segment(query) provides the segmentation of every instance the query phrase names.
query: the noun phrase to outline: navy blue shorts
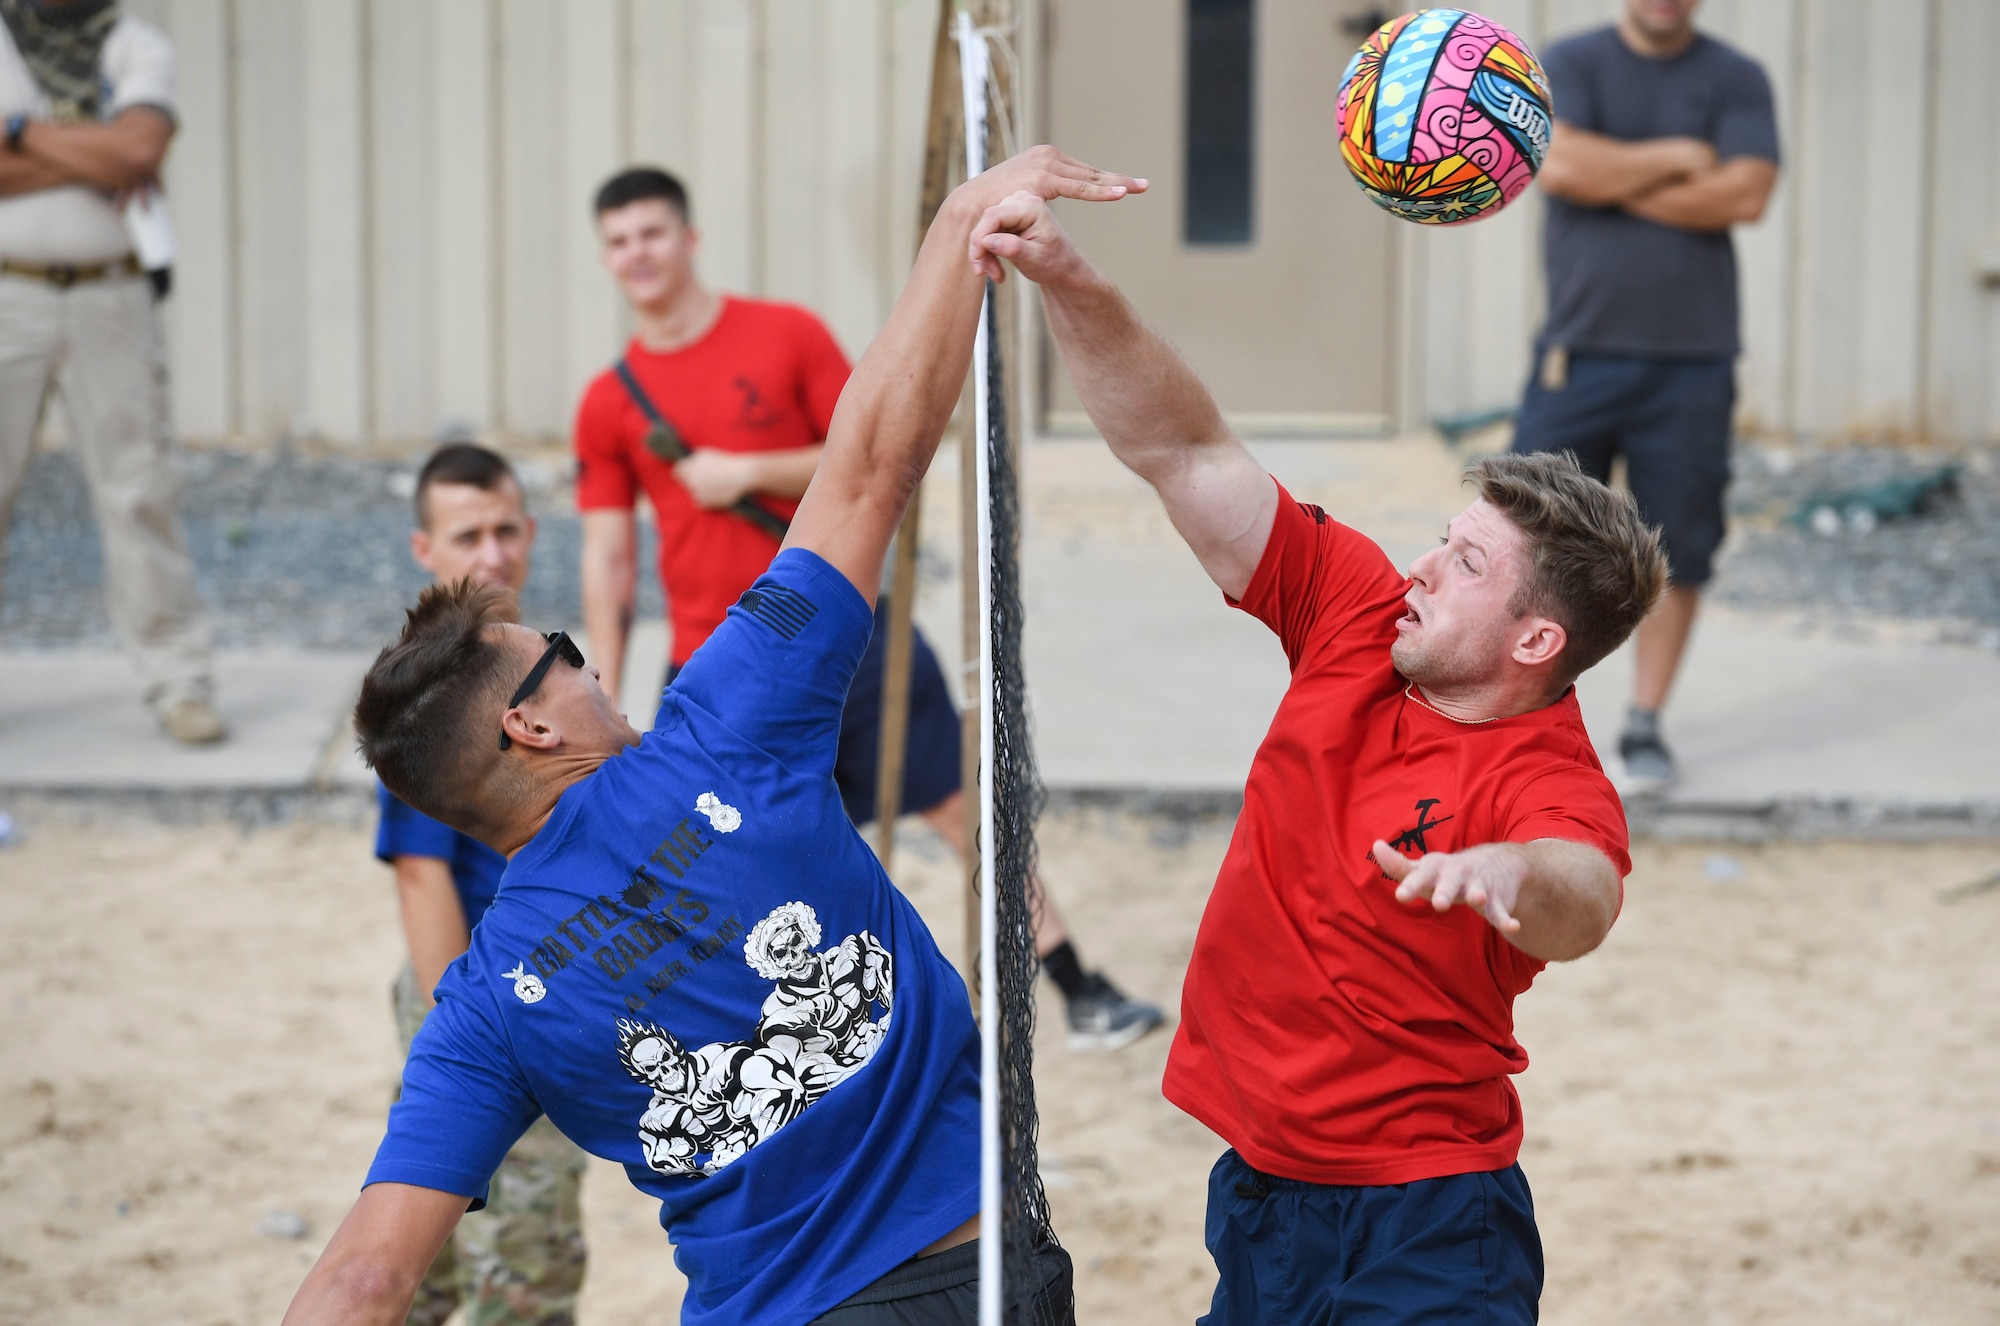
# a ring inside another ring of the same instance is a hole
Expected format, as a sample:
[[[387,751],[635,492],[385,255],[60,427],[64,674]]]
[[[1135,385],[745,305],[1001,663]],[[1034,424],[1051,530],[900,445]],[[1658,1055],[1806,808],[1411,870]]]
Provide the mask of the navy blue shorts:
[[[1519,453],[1572,451],[1586,472],[1608,484],[1614,455],[1624,455],[1628,483],[1646,522],[1659,527],[1675,586],[1699,587],[1713,576],[1712,558],[1724,535],[1724,493],[1730,477],[1729,451],[1735,391],[1732,359],[1668,360],[1571,353],[1564,387],[1552,390],[1542,385],[1539,354],[1517,419],[1513,450]]]
[[[1265,1175],[1250,1166],[1232,1149],[1219,1158],[1210,1176],[1205,1239],[1220,1275],[1210,1309],[1197,1326],[1404,1326],[1408,1323],[1524,1326],[1537,1320],[1544,1260],[1527,1183],[1519,1167],[1382,1186],[1321,1185]]]
[[[961,732],[959,711],[952,700],[937,659],[921,632],[913,632],[910,712],[901,807],[904,813],[921,813],[937,806],[961,787]],[[888,605],[885,598],[878,603],[874,631],[854,677],[843,715],[834,775],[846,810],[855,825],[867,824],[875,818]],[[670,685],[677,670],[670,664],[666,684]]]

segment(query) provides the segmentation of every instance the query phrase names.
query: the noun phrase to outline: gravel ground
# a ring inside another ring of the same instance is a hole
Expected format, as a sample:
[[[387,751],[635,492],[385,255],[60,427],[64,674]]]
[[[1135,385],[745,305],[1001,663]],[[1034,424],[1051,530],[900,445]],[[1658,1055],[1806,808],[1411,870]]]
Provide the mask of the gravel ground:
[[[181,511],[219,645],[338,649],[372,648],[392,636],[425,577],[408,556],[410,464],[377,458],[309,455],[283,446],[256,453],[201,449],[187,452]],[[1987,452],[1961,458],[1957,488],[1916,519],[1891,520],[1866,533],[1844,527],[1827,537],[1788,520],[1802,500],[1923,473],[1950,459],[1930,452],[1872,447],[1792,448],[1740,447],[1730,499],[1734,527],[1713,588],[1718,600],[1746,610],[1799,610],[1813,616],[1913,620],[1929,624],[1941,638],[2000,646],[2000,467]],[[7,537],[4,578],[0,578],[0,641],[14,648],[116,644],[101,601],[102,560],[87,490],[73,454],[55,451],[34,458]],[[580,533],[568,487],[548,464],[523,467],[540,533],[523,617],[540,627],[579,625],[577,558]],[[641,614],[662,611],[655,576],[641,575]],[[653,564],[648,527],[641,566]]]
[[[205,449],[185,452],[180,512],[219,646],[283,646],[331,650],[372,648],[395,636],[405,607],[429,580],[407,551],[414,469],[406,462],[350,457],[314,457],[283,446],[257,454]],[[7,536],[4,578],[0,578],[0,640],[12,647],[112,646],[118,643],[102,603],[103,561],[87,486],[73,453],[49,452],[34,457]],[[523,619],[544,629],[580,626],[578,575],[580,528],[569,490],[545,467],[527,465],[522,472],[539,525],[533,574],[523,601]],[[655,576],[641,576],[640,613],[662,612]],[[641,566],[652,565],[650,526],[642,529]]]
[[[2000,465],[1989,451],[1954,457],[1928,451],[1859,446],[1812,449],[1740,446],[1729,500],[1734,528],[1718,567],[1714,589],[1719,600],[1746,609],[1793,608],[1843,617],[1899,618],[1936,624],[1940,638],[2000,647]],[[1914,478],[1954,463],[1959,470],[1953,490],[1935,498],[1918,518],[1886,520],[1871,530],[1840,524],[1825,535],[1800,526],[1790,518],[1802,507],[1855,493],[1883,483]]]

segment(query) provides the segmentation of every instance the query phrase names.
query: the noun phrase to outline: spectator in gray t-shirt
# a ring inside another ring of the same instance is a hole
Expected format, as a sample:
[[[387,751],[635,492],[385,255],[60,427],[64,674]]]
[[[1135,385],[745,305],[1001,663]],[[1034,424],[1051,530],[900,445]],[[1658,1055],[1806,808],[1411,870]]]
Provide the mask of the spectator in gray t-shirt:
[[[1649,523],[1659,526],[1673,575],[1673,588],[1637,634],[1635,687],[1620,747],[1628,791],[1657,791],[1677,773],[1660,733],[1659,714],[1682,656],[1722,530],[1738,333],[1737,281],[1730,227],[1760,217],[1778,175],[1779,145],[1769,82],[1757,63],[1692,27],[1697,0],[1628,0],[1620,23],[1557,43],[1545,55],[1556,115],[1551,147],[1539,178],[1548,197],[1545,245],[1548,309],[1516,431],[1517,451],[1573,451],[1589,472],[1608,482],[1614,456],[1624,455],[1628,482]]]

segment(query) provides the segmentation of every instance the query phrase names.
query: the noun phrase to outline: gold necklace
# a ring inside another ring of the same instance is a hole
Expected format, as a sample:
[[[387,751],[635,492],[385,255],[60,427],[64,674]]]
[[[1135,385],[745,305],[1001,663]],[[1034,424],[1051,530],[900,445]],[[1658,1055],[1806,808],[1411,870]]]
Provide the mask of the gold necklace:
[[[1463,725],[1481,725],[1497,721],[1504,716],[1498,715],[1475,719],[1463,719],[1445,712],[1423,699],[1416,689],[1414,683],[1406,682],[1405,695],[1420,706],[1453,722]]]

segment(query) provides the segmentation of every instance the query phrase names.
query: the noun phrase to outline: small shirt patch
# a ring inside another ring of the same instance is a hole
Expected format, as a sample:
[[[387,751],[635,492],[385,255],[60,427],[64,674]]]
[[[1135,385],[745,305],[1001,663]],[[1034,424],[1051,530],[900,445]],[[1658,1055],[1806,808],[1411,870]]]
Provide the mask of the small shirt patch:
[[[737,603],[740,608],[771,628],[788,641],[796,639],[817,613],[817,606],[802,594],[781,585],[767,584],[764,588],[745,591]]]
[[[513,980],[513,992],[524,1004],[535,1004],[547,995],[547,987],[538,975],[527,971],[525,963],[519,963],[513,968],[503,973],[504,977]]]
[[[742,815],[736,808],[725,803],[713,792],[705,792],[698,797],[695,808],[700,813],[707,817],[713,829],[719,833],[731,833],[742,825]]]

